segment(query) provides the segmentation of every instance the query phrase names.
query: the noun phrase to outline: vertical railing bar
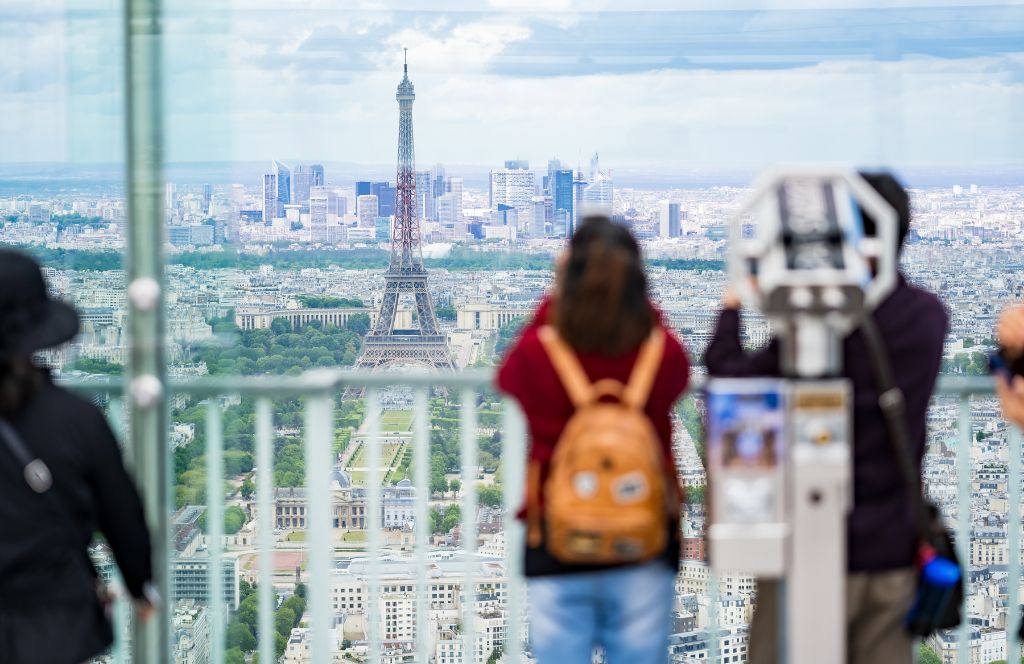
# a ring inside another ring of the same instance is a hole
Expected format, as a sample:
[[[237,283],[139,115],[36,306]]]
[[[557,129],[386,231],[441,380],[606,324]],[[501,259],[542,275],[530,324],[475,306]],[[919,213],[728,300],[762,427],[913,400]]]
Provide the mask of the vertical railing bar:
[[[382,651],[381,634],[380,605],[379,601],[381,568],[380,561],[380,539],[382,506],[381,495],[380,455],[381,431],[379,394],[377,389],[368,389],[366,396],[367,437],[365,443],[367,447],[367,469],[366,473],[367,505],[366,523],[367,527],[368,582],[367,611],[367,627],[369,642],[369,663],[380,664]]]
[[[716,663],[720,662],[719,655],[719,624],[718,607],[720,596],[719,579],[710,566],[707,567],[708,575],[708,625],[707,629],[708,639],[708,661]],[[757,601],[761,601],[761,596]]]
[[[210,664],[224,664],[226,610],[224,598],[223,540],[224,528],[224,469],[222,428],[220,403],[215,397],[207,401],[206,416],[206,470],[208,569],[207,580],[210,615]]]
[[[132,401],[130,430],[133,475],[140,487],[146,518],[152,538],[153,589],[160,597],[169,598],[170,548],[169,507],[173,502],[170,494],[169,449],[167,445],[166,370],[164,313],[163,236],[164,211],[163,196],[163,68],[162,63],[163,35],[162,4],[160,0],[125,0],[123,7],[125,129],[127,213],[125,260],[129,311],[127,327],[129,354],[125,378]],[[133,643],[136,661],[160,663],[170,656],[171,601],[159,602],[150,620],[133,622]]]
[[[476,403],[476,394],[474,388],[464,388],[461,397],[461,432],[462,486],[464,494],[461,530],[465,560],[463,619],[463,661],[471,663],[475,662],[475,634],[476,570],[476,547],[477,531],[476,522],[477,500],[476,476],[478,455],[476,435],[477,422]]]
[[[1006,622],[1008,651],[1007,662],[1021,662],[1021,644],[1018,634],[1021,613],[1020,606],[1021,552],[1020,542],[1021,538],[1021,433],[1011,424],[1008,429],[1008,466],[1009,500],[1007,519],[1008,573],[1007,577],[1008,593],[1008,613]]]
[[[959,441],[957,457],[958,473],[958,506],[957,543],[958,554],[965,570],[970,570],[970,519],[971,459],[972,438],[971,405],[969,396],[963,395],[959,402]],[[959,664],[969,664],[971,628],[969,617],[966,612],[966,608],[969,603],[970,583],[968,574],[962,580],[965,603],[963,619],[957,631],[957,660]]]
[[[129,654],[125,638],[125,631],[130,621],[130,601],[126,594],[122,592],[115,597],[113,611],[114,644],[111,650],[111,654],[115,664],[129,664]],[[123,399],[115,397],[110,399],[106,412],[106,419],[117,440],[127,466],[132,466],[131,451],[131,446],[125,444],[124,409]],[[124,589],[124,583],[118,568],[115,573],[117,587]]]
[[[428,603],[430,578],[427,572],[427,553],[428,541],[432,523],[428,513],[430,489],[429,477],[430,469],[429,441],[430,437],[429,398],[427,388],[417,388],[414,394],[414,431],[413,435],[415,479],[416,494],[415,499],[415,515],[417,595],[416,600],[416,663],[427,664],[429,657],[427,633],[428,629]]]
[[[259,398],[256,403],[255,412],[256,418],[255,427],[256,443],[258,534],[258,566],[259,572],[258,591],[258,643],[261,662],[275,662],[273,568],[273,533],[276,517],[273,495],[274,486],[273,473],[273,426],[271,402],[266,398]]]
[[[506,664],[520,664],[523,655],[522,632],[522,570],[522,525],[515,518],[523,497],[526,447],[525,438],[525,423],[517,404],[511,400],[505,400],[503,407],[503,444],[502,461],[504,469],[504,486],[503,499],[504,507],[503,522],[506,540],[506,568],[505,572],[507,620],[505,642]]]
[[[333,439],[333,420],[332,397],[329,392],[306,399],[306,477],[309,499],[307,503],[306,525],[309,535],[308,555],[311,581],[309,593],[312,611],[311,664],[329,664],[333,659],[332,636],[331,593],[332,578],[330,571],[333,549],[330,533],[331,504],[330,493],[331,443]]]

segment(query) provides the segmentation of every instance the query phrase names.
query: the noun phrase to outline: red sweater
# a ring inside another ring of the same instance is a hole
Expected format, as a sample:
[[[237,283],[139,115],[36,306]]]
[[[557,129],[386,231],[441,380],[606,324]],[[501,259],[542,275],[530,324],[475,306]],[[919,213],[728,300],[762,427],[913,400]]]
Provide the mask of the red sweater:
[[[530,436],[529,459],[542,462],[542,482],[547,476],[548,466],[557,441],[574,410],[570,400],[537,335],[538,329],[548,321],[550,299],[546,299],[539,307],[516,343],[507,353],[497,376],[498,389],[518,400],[526,417]],[[671,450],[672,428],[671,411],[674,403],[687,387],[689,374],[689,362],[681,342],[667,329],[666,342],[662,362],[651,391],[646,410],[660,438],[668,467],[675,468]],[[591,381],[609,377],[626,384],[640,347],[620,356],[606,356],[593,353],[578,354],[579,360]],[[524,517],[522,509],[518,517]]]

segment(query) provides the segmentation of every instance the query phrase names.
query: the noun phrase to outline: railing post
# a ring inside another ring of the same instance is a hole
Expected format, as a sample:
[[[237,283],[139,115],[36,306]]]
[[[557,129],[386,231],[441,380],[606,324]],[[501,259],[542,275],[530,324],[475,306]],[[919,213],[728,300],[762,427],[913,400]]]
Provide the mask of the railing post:
[[[1007,661],[1016,663],[1021,661],[1021,644],[1018,634],[1020,617],[1021,549],[1020,545],[1021,533],[1021,432],[1011,424],[1008,428],[1008,510],[1007,519],[1008,573],[1007,577],[1008,597],[1008,613],[1006,622],[1007,638]]]
[[[272,662],[276,660],[274,632],[273,547],[273,531],[276,521],[275,505],[273,499],[274,482],[273,467],[273,421],[270,399],[261,398],[256,401],[255,416],[257,482],[258,536],[258,561],[259,569],[258,594],[258,644],[261,662]]]
[[[207,407],[206,434],[206,468],[208,567],[207,581],[210,634],[210,664],[223,664],[225,645],[225,617],[223,566],[223,551],[224,511],[223,502],[224,480],[223,443],[220,406],[216,398],[210,398]]]
[[[959,402],[959,442],[957,456],[958,484],[958,498],[957,549],[964,570],[970,570],[970,554],[971,498],[970,494],[971,484],[971,451],[973,439],[970,396],[962,395]],[[966,612],[970,591],[969,573],[963,578],[964,610],[963,619],[957,631],[957,660],[959,664],[968,664],[971,645],[971,627],[969,617]]]
[[[332,394],[326,393],[308,398],[306,402],[306,479],[309,499],[307,505],[308,554],[310,575],[309,593],[312,618],[311,659],[312,664],[329,664],[333,659],[333,649],[331,645],[332,630],[331,597],[333,579],[330,569],[332,564],[334,544],[331,537],[331,507],[330,487],[331,449],[334,429]]]
[[[522,660],[522,639],[523,583],[522,579],[523,527],[515,518],[524,494],[523,490],[525,473],[526,440],[525,423],[517,404],[511,400],[505,400],[503,407],[503,440],[504,492],[503,497],[504,507],[503,524],[505,533],[506,559],[505,581],[506,585],[506,609],[508,616],[504,648],[507,664],[519,664]]]
[[[161,81],[161,0],[126,0],[124,22],[126,89],[126,151],[128,214],[126,257],[129,314],[128,325],[130,351],[127,374],[131,404],[131,439],[135,479],[143,490],[144,507],[153,542],[154,586],[163,599],[151,621],[134,623],[135,660],[155,664],[169,660],[171,601],[168,579],[168,519],[169,489],[166,432],[165,360],[164,354],[162,233],[164,217],[162,170],[163,149]]]
[[[427,633],[428,629],[428,605],[430,578],[427,572],[427,548],[432,524],[429,513],[430,481],[430,464],[429,443],[431,431],[430,426],[428,388],[417,388],[414,397],[414,431],[413,436],[416,497],[415,496],[416,560],[417,591],[416,604],[416,638],[417,664],[427,664],[429,657]]]
[[[462,486],[464,494],[461,530],[465,559],[463,619],[463,661],[471,664],[476,661],[475,655],[476,549],[477,530],[476,517],[477,506],[476,475],[478,460],[478,444],[476,438],[477,419],[476,406],[476,394],[474,388],[467,388],[462,391],[461,400],[461,434]]]
[[[368,558],[367,573],[367,626],[369,663],[378,664],[381,660],[380,579],[381,481],[379,469],[380,461],[380,409],[377,389],[369,389],[366,396],[366,428],[367,464],[366,479],[367,501],[367,554]]]

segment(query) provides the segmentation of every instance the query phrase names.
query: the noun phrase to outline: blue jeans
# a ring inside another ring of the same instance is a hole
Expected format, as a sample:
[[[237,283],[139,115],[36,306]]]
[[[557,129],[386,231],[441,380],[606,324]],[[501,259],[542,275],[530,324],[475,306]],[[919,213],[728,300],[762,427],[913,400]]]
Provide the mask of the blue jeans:
[[[539,664],[591,664],[593,649],[602,646],[607,664],[663,664],[667,661],[675,576],[664,562],[656,561],[641,565],[596,572],[536,577],[528,580],[530,641],[532,651]]]

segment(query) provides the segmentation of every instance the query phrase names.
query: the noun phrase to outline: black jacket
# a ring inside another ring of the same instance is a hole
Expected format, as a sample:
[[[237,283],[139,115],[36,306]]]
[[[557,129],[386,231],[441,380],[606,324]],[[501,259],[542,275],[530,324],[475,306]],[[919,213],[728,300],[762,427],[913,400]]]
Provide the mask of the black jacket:
[[[128,591],[135,597],[142,597],[144,586],[152,577],[150,540],[139,495],[125,469],[119,447],[101,411],[89,402],[53,384],[47,376],[43,386],[24,409],[9,420],[31,453],[44,461],[52,472],[54,501],[34,493],[23,480],[20,467],[7,447],[0,444],[0,523],[4,532],[0,538],[0,611],[30,610],[39,607],[96,605],[95,575],[87,555],[87,548],[95,533],[103,534],[112,549]],[[64,509],[64,518],[57,511],[58,505]]]
[[[843,346],[843,375],[851,380],[854,392],[853,443],[854,506],[847,522],[848,568],[852,571],[876,571],[912,566],[915,556],[916,529],[911,501],[901,475],[879,406],[876,386],[864,338],[856,331],[845,339]],[[905,395],[908,424],[913,446],[912,454],[919,471],[926,444],[927,409],[941,364],[943,343],[947,331],[948,317],[944,306],[933,294],[909,285],[901,276],[895,290],[874,310],[874,317],[887,349],[895,380]],[[725,310],[720,316],[714,337],[706,352],[705,363],[711,376],[777,376],[780,370],[778,341],[774,340],[761,351],[746,352],[740,344],[738,311]]]

